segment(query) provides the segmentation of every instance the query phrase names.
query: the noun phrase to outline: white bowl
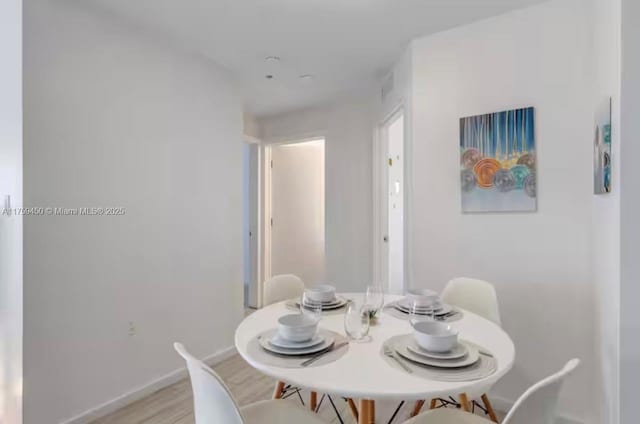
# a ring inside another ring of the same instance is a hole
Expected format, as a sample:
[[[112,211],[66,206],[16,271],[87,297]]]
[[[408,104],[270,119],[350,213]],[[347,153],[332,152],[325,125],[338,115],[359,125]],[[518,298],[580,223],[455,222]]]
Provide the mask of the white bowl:
[[[456,347],[458,343],[458,331],[454,329],[449,325],[440,322],[430,321],[421,321],[413,324],[415,339],[419,346],[427,351],[440,353],[449,351]]]
[[[318,321],[310,317],[303,314],[291,314],[283,316],[278,319],[278,335],[286,341],[301,342],[311,340],[317,332]]]
[[[335,299],[335,294],[336,290],[334,286],[323,284],[321,284],[305,289],[305,293],[308,299],[315,302],[321,303],[330,302]]]
[[[414,302],[416,306],[425,307],[430,307],[434,306],[438,304],[440,300],[439,294],[433,290],[427,289],[409,289],[407,295],[407,297],[410,303]]]

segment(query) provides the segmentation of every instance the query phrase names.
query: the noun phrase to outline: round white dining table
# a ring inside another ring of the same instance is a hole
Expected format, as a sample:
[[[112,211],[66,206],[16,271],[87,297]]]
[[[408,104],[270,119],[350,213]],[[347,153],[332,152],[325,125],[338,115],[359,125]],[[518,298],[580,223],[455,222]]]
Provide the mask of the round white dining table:
[[[448,382],[431,380],[412,374],[390,365],[381,353],[383,342],[391,337],[412,332],[409,321],[395,317],[385,312],[381,313],[376,324],[370,327],[369,337],[366,342],[350,342],[346,353],[337,360],[328,364],[303,368],[285,368],[262,364],[248,354],[248,343],[262,332],[275,328],[279,317],[292,312],[284,301],[260,309],[245,318],[238,327],[235,334],[235,345],[239,354],[254,368],[280,381],[313,391],[359,400],[361,410],[368,408],[373,411],[375,400],[393,399],[402,400],[426,400],[453,395],[465,394],[471,398],[484,394],[503,376],[511,369],[515,358],[515,349],[512,340],[502,328],[487,319],[465,310],[462,319],[448,323],[459,331],[459,337],[476,344],[493,355],[497,362],[497,370],[490,376],[479,380],[464,382]],[[324,314],[320,323],[321,327],[344,335],[344,311]],[[359,423],[371,423],[371,412],[359,414]],[[402,296],[385,295],[385,303],[398,300]],[[343,296],[350,297],[350,293]]]

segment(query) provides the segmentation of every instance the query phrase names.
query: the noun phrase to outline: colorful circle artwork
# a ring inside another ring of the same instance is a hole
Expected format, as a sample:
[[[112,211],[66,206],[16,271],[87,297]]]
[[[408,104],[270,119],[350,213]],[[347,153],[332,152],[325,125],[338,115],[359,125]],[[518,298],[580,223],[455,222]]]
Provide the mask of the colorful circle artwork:
[[[523,165],[527,166],[531,171],[535,170],[536,164],[535,158],[534,154],[530,153],[526,153],[524,154],[518,158],[517,164],[519,165]]]
[[[524,190],[527,195],[532,198],[536,197],[536,176],[535,172],[532,172],[525,178],[524,183]]]
[[[510,168],[510,169],[515,179],[515,189],[523,189],[524,185],[525,178],[531,173],[528,167],[524,165],[516,165]]]
[[[477,162],[482,159],[482,155],[478,149],[470,148],[465,150],[461,157],[461,163],[463,168],[472,169]]]
[[[507,192],[512,190],[516,186],[516,181],[514,176],[511,170],[501,169],[496,172],[494,176],[493,183],[497,190],[501,192]]]
[[[495,159],[491,158],[485,158],[478,161],[473,168],[473,171],[476,177],[477,181],[477,185],[482,188],[489,188],[493,186],[494,177],[497,171],[501,169],[501,165],[499,161]]]
[[[476,178],[473,172],[469,169],[463,169],[461,172],[461,186],[463,192],[468,192],[475,188],[476,184]]]

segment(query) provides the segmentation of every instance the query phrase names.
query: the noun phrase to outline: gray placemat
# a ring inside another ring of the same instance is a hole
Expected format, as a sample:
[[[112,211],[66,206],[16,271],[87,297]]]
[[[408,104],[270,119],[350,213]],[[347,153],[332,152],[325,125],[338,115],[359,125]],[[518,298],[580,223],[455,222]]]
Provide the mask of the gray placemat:
[[[349,349],[349,345],[343,346],[324,355],[316,361],[306,367],[301,366],[304,361],[316,355],[315,354],[292,356],[281,355],[266,351],[260,344],[258,338],[274,330],[270,330],[262,333],[250,341],[247,347],[247,354],[255,361],[265,365],[273,366],[283,368],[305,368],[316,367],[328,364],[337,360],[346,354]],[[327,330],[335,339],[334,346],[347,341],[347,338],[338,333]]]
[[[409,320],[410,318],[410,314],[405,313],[399,310],[394,307],[397,302],[390,302],[384,306],[383,311],[390,315],[400,319]],[[463,312],[457,309],[458,308],[453,308],[455,312],[453,314],[445,316],[444,318],[440,318],[436,317],[436,321],[443,322],[452,322],[457,321],[463,318]]]
[[[412,374],[426,379],[447,382],[461,382],[478,380],[491,376],[497,369],[497,360],[484,349],[477,345],[475,345],[480,351],[480,359],[475,364],[468,367],[460,368],[452,368],[446,369],[419,364],[400,356],[400,360],[412,370]],[[404,372],[408,372],[398,364],[396,360],[384,354],[385,346],[389,346],[394,349],[397,342],[408,335],[407,334],[392,337],[384,342],[380,353],[388,364]]]

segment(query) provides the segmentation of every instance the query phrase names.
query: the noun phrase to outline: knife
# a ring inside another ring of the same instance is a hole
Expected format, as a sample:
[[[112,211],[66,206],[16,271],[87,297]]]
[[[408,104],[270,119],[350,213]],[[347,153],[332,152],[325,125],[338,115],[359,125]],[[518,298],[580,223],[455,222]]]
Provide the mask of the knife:
[[[322,357],[327,354],[343,347],[344,346],[348,345],[348,342],[344,341],[346,342],[337,343],[323,351],[320,352],[314,356],[306,360],[300,364],[303,368],[313,363]]]

